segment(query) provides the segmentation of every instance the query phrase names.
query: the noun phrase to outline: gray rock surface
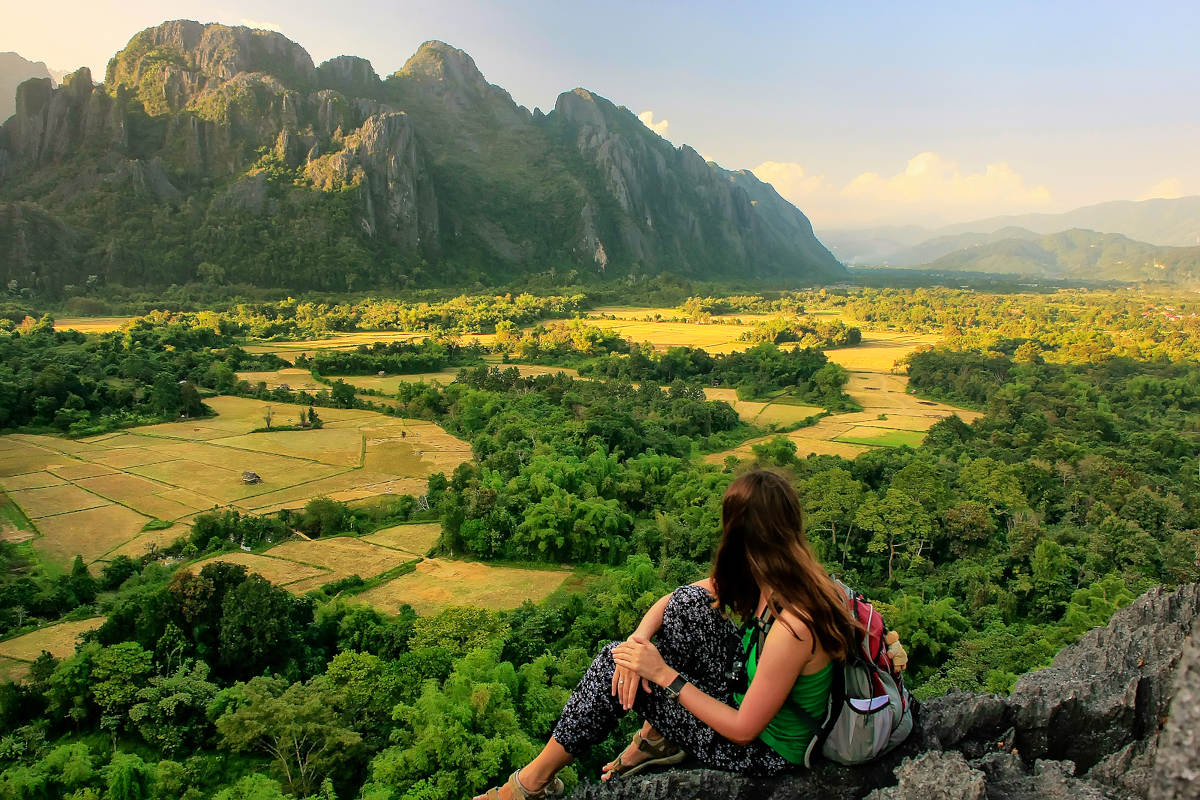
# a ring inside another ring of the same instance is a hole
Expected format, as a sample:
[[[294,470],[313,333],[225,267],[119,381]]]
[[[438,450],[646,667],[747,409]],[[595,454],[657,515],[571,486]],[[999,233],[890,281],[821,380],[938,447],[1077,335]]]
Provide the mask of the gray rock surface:
[[[1010,697],[953,693],[919,705],[916,730],[907,743],[873,764],[855,768],[824,765],[812,771],[763,780],[703,769],[675,771],[600,785],[583,785],[571,796],[579,800],[700,800],[727,798],[765,800],[868,798],[872,800],[1196,800],[1200,793],[1200,589],[1191,584],[1172,592],[1154,589],[1114,615],[1108,626],[1093,630],[1058,655],[1051,666],[1021,678]]]
[[[1200,632],[1193,631],[1175,676],[1175,691],[1166,725],[1159,740],[1157,755],[1154,764],[1150,796],[1155,800],[1195,800],[1200,797],[1200,708]]]

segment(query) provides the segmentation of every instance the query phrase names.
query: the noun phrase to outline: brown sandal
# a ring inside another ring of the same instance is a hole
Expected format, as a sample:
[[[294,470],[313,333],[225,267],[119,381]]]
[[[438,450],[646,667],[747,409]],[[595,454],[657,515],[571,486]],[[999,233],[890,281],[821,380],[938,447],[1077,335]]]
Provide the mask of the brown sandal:
[[[651,757],[634,765],[627,765],[622,761],[620,753],[609,765],[608,780],[624,776],[632,776],[649,767],[673,765],[683,761],[687,756],[686,752],[671,743],[664,737],[652,740],[641,736],[640,730],[633,737],[633,746]]]
[[[556,776],[549,781],[541,788],[535,791],[529,790],[519,781],[519,769],[511,774],[504,786],[508,787],[513,797],[519,800],[544,800],[561,797],[565,792],[565,787],[561,779]],[[501,787],[495,787],[488,790],[484,796],[489,800],[499,800]]]

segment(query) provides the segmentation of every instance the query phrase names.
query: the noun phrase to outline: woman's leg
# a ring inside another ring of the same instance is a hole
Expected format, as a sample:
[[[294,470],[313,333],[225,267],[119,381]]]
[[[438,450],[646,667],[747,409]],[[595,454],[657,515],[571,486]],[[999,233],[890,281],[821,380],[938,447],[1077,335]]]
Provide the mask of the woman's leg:
[[[734,625],[712,607],[712,598],[701,587],[689,586],[676,590],[666,608],[657,646],[667,663],[704,692],[726,703],[732,703],[732,665],[740,657],[741,643]],[[655,730],[708,766],[726,770],[755,774],[773,774],[788,768],[790,764],[759,739],[744,747],[725,739],[690,713],[686,708],[668,698],[664,690],[656,686],[649,695],[639,694],[641,702],[634,705]]]

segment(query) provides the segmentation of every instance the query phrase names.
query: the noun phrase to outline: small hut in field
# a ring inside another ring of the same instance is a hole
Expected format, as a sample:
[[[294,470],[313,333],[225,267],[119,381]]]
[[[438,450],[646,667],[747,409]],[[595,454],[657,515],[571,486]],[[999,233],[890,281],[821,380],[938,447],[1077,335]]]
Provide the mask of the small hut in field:
[[[250,471],[244,471],[242,474],[242,479],[244,484],[257,484],[261,483],[262,479],[257,473]]]

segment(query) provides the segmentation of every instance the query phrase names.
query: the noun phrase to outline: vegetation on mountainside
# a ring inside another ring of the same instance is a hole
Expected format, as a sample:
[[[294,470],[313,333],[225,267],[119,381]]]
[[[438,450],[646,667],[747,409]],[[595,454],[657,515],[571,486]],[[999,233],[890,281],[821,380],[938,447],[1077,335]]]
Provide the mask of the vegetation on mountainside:
[[[589,93],[565,93],[573,108],[533,114],[485,79],[467,54],[438,42],[425,43],[404,68],[381,82],[366,61],[344,56],[315,68],[303,48],[274,33],[177,20],[140,32],[113,58],[103,84],[95,88],[87,69],[68,77],[61,89],[33,92],[21,109],[31,120],[49,106],[52,120],[31,124],[18,117],[0,128],[0,150],[8,167],[0,191],[0,279],[47,300],[70,296],[91,277],[121,287],[185,285],[271,287],[301,292],[491,285],[549,275],[554,282],[592,282],[673,272],[692,276],[770,278],[794,285],[841,279],[845,270],[817,240],[802,213],[748,173],[729,173],[655,135],[628,110]]]
[[[516,368],[469,366],[447,387],[402,383],[393,413],[429,418],[471,442],[475,460],[427,481],[428,516],[441,520],[441,550],[483,558],[585,565],[584,574],[545,601],[502,613],[459,607],[420,618],[404,607],[388,616],[334,595],[354,582],[296,597],[231,564],[208,564],[196,574],[155,559],[121,559],[51,577],[30,561],[28,546],[0,545],[0,605],[11,624],[69,613],[108,617],[74,656],[38,658],[23,685],[0,685],[0,798],[75,796],[81,798],[455,798],[490,785],[534,753],[600,642],[625,636],[654,598],[704,573],[719,533],[720,496],[742,463],[722,470],[692,456],[739,434],[730,406],[703,400],[714,378],[747,391],[820,389],[813,381],[830,367],[821,353],[762,344],[730,357],[684,348],[655,352],[614,340],[590,325],[542,325],[522,334],[502,324],[500,347],[572,363],[601,381],[554,375],[522,377]],[[1191,301],[1159,300],[1145,317],[1128,295],[1078,293],[1022,298],[924,290],[820,296],[851,319],[926,331],[952,322],[950,345],[911,356],[910,383],[920,393],[984,408],[983,418],[968,426],[953,416],[933,426],[921,447],[876,448],[851,460],[827,455],[796,460],[794,448],[762,446],[758,458],[786,471],[804,497],[808,534],[829,568],[876,601],[909,647],[911,682],[924,697],[955,688],[1001,692],[1146,587],[1200,579],[1199,367],[1186,335]],[[43,329],[10,334],[25,359],[71,347],[82,373],[125,340],[161,343],[163,363],[206,371],[229,356],[228,324],[261,313],[249,308],[222,315],[182,317],[139,323],[138,332],[60,339]],[[322,536],[364,527],[335,501],[317,500],[288,520],[227,514],[199,518],[178,554],[274,542],[292,525]],[[797,314],[815,295],[700,299],[709,309]],[[351,351],[364,371],[389,359],[453,358],[448,344],[437,342]],[[591,775],[612,748],[605,747],[566,776]],[[1136,361],[1123,350],[1170,356]]]
[[[1200,247],[1164,247],[1134,240],[1120,234],[1074,229],[1040,237],[1032,235],[989,242],[948,253],[927,264],[925,268],[933,270],[954,270],[1096,280],[1156,281],[1181,284],[1200,283]]]

